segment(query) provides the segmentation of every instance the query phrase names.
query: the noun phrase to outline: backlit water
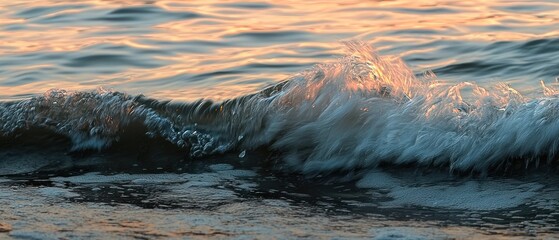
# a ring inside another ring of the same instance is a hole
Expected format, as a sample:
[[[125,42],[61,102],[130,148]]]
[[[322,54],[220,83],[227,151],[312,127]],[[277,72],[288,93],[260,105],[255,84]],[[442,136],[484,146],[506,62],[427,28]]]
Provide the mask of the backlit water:
[[[302,124],[288,122],[283,132],[298,131],[294,136],[280,133],[268,144],[257,141],[268,136],[240,134],[230,137],[238,143],[225,151],[198,149],[206,155],[199,158],[194,147],[186,151],[185,143],[157,125],[158,132],[147,126],[127,126],[124,132],[111,133],[113,122],[127,122],[103,111],[94,107],[129,106],[119,101],[142,94],[151,99],[186,105],[201,98],[218,101],[248,96],[321,64],[342,61],[329,67],[342,76],[347,63],[340,59],[348,55],[359,55],[366,47],[346,50],[344,42],[357,40],[371,46],[383,56],[402,59],[416,77],[437,75],[439,84],[450,86],[470,81],[485,89],[492,89],[499,83],[506,83],[528,99],[519,109],[532,109],[554,101],[558,95],[545,93],[540,83],[554,87],[559,77],[559,1],[165,1],[89,0],[77,1],[46,0],[34,1],[0,1],[0,103],[22,103],[22,107],[54,109],[47,115],[30,116],[16,107],[0,109],[0,170],[0,236],[26,239],[71,238],[268,238],[363,238],[396,239],[413,237],[417,239],[557,237],[559,220],[559,182],[555,147],[518,136],[509,145],[534,145],[539,152],[504,150],[503,158],[520,158],[533,154],[544,158],[511,163],[504,172],[478,172],[488,167],[480,159],[459,173],[449,170],[455,162],[447,164],[417,162],[420,168],[403,160],[394,164],[360,162],[359,154],[347,154],[343,164],[323,158],[326,167],[316,167],[316,159],[301,163],[294,159],[299,149],[312,157],[315,151],[340,151],[338,157],[352,147],[359,148],[362,138],[344,141],[368,130],[358,129],[359,123],[369,127],[370,121],[322,121],[283,109]],[[46,94],[44,103],[25,102],[52,89],[80,92],[120,92],[125,96],[117,99],[86,97],[67,110],[58,110],[55,95]],[[156,104],[141,102],[141,106],[159,113],[154,119],[169,118],[182,137],[187,128],[209,134],[221,133],[221,127],[204,122],[206,115],[194,115],[192,123],[166,112]],[[520,120],[536,129],[528,133],[544,138],[555,128],[538,126],[555,117],[552,105],[542,121]],[[507,137],[485,130],[483,123],[477,130],[482,133],[472,146],[484,141],[498,142]],[[501,98],[480,94],[481,98],[465,108],[498,102]],[[248,126],[261,114],[231,118],[232,126],[246,121]],[[113,146],[101,150],[88,148],[101,142],[109,137]],[[91,113],[75,123],[70,113],[80,111]],[[91,134],[90,138],[76,140],[73,134],[82,130]],[[337,134],[344,142],[331,141],[331,148],[324,150],[322,140],[336,139]],[[96,115],[102,115],[108,123],[95,128]],[[406,72],[406,66],[395,64],[391,72]],[[458,139],[472,133],[449,130]],[[194,134],[188,136],[199,141],[215,138]],[[295,88],[284,91],[286,96],[295,95],[300,92]],[[301,83],[309,89],[321,89],[321,85]],[[249,149],[243,139],[261,144]],[[503,112],[517,102],[507,99]],[[476,86],[463,90],[465,100],[468,91],[476,93]],[[513,129],[520,126],[512,123],[497,125]],[[393,158],[411,155],[410,148]],[[2,224],[8,224],[10,231],[2,234]],[[273,111],[261,116],[285,116]],[[315,143],[310,154],[303,147]],[[314,123],[332,132],[316,130]],[[160,137],[147,139],[145,131]],[[310,140],[292,140],[307,134]],[[49,120],[36,120],[44,116],[52,116]],[[103,132],[96,139],[94,129]],[[404,90],[404,98],[414,98]],[[419,159],[426,153],[415,151]],[[459,158],[442,154],[441,158]]]

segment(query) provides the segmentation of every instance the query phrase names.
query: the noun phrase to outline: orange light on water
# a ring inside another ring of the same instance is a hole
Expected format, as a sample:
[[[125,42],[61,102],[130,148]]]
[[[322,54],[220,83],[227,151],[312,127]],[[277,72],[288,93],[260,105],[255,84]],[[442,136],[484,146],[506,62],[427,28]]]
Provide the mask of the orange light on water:
[[[14,94],[44,91],[48,87],[87,90],[101,86],[129,92],[142,92],[148,95],[166,96],[183,100],[201,96],[222,99],[242,95],[281,80],[315,63],[324,62],[337,57],[343,53],[338,41],[359,38],[379,46],[380,50],[395,49],[403,43],[427,44],[434,41],[461,41],[480,42],[515,41],[559,35],[559,9],[551,3],[538,3],[538,6],[550,7],[522,12],[510,7],[531,9],[531,2],[485,1],[354,1],[333,2],[315,1],[260,1],[239,3],[235,1],[155,1],[151,4],[135,1],[115,1],[95,0],[74,2],[54,1],[21,1],[0,4],[0,57],[26,55],[32,59],[21,58],[12,65],[2,67],[7,73],[0,77],[0,91]],[[115,69],[108,63],[98,69],[87,66],[73,67],[65,58],[73,54],[78,58],[106,54],[115,54],[134,62]],[[51,72],[35,71],[43,76],[36,82],[17,81],[17,74],[29,72],[29,67],[50,65],[57,70]],[[418,49],[403,49],[396,51],[398,57],[439,50],[434,46]],[[110,13],[117,9],[146,7],[145,11],[116,17]],[[32,57],[48,53],[56,57],[37,60]],[[411,67],[430,70],[433,64],[426,63]],[[294,66],[284,69],[274,69],[275,63]],[[236,4],[255,5],[251,8],[230,7]],[[447,58],[435,64],[453,63],[454,59]],[[206,76],[207,81],[193,80],[192,76]],[[103,20],[102,17],[115,17],[115,21]],[[139,57],[148,56],[137,63],[132,61]],[[126,20],[128,16],[139,20]]]

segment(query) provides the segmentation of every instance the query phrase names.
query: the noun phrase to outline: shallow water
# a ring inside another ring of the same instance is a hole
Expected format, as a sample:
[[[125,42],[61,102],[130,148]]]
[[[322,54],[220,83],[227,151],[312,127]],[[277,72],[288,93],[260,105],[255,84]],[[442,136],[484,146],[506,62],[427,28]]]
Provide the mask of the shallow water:
[[[0,3],[0,120],[0,237],[32,239],[65,238],[243,238],[247,237],[421,239],[558,237],[559,193],[558,184],[559,91],[555,89],[559,71],[559,4],[555,1],[403,1],[283,2],[197,1],[52,1],[12,1]]]

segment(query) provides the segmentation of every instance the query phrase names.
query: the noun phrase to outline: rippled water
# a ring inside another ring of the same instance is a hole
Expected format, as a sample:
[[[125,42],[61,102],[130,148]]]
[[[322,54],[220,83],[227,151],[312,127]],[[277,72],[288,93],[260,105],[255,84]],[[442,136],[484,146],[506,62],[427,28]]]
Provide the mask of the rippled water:
[[[204,1],[196,2],[170,1],[9,1],[0,5],[0,91],[2,100],[25,98],[52,88],[80,90],[104,87],[133,94],[142,93],[154,98],[189,100],[200,98],[224,99],[249,93],[279,81],[314,64],[334,59],[342,54],[339,41],[358,38],[369,42],[385,53],[402,57],[416,73],[432,70],[441,77],[453,81],[469,80],[482,83],[504,81],[527,91],[533,90],[541,79],[552,83],[559,75],[557,55],[559,5],[553,1],[470,1],[462,3],[454,1],[391,1],[367,2],[359,1],[329,2],[250,2]]]
[[[0,2],[0,102],[0,167],[0,238],[5,230],[14,238],[158,238],[224,237],[363,238],[396,239],[410,237],[425,239],[504,237],[557,237],[559,217],[557,145],[559,93],[554,87],[559,78],[559,1],[304,1],[248,2],[232,1],[13,1]],[[367,45],[373,45],[382,56],[372,53]],[[192,102],[201,98],[219,102]],[[436,79],[436,85],[422,80]]]

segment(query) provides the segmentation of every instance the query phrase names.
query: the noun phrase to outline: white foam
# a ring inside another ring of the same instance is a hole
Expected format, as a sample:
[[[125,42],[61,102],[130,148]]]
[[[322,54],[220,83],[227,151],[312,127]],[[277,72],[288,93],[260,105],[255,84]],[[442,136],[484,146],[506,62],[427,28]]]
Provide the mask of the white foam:
[[[526,97],[504,83],[485,88],[471,82],[452,84],[431,75],[427,78],[416,78],[413,72],[402,60],[388,56],[380,56],[367,44],[360,42],[346,43],[349,55],[332,63],[320,64],[309,70],[298,74],[279,84],[254,94],[216,104],[208,100],[182,104],[167,104],[140,97],[134,98],[125,94],[104,91],[71,93],[63,90],[52,90],[39,97],[20,102],[0,104],[0,118],[4,123],[0,128],[0,134],[7,135],[30,125],[49,129],[72,138],[75,148],[104,148],[117,140],[121,129],[137,121],[148,129],[149,136],[159,136],[183,149],[188,147],[192,156],[235,151],[246,152],[264,146],[282,154],[287,164],[296,170],[309,173],[373,168],[382,163],[399,164],[415,164],[429,166],[449,166],[453,170],[467,171],[472,170],[481,171],[506,165],[511,158],[524,160],[524,164],[537,163],[541,157],[554,160],[559,148],[559,91],[543,85],[543,93],[535,97]]]
[[[179,183],[188,181],[188,175],[184,174],[126,174],[104,175],[94,172],[93,172],[82,175],[67,177],[55,177],[51,178],[52,181],[59,182],[68,182],[76,184],[108,183],[117,182],[129,182],[137,184],[150,184],[173,183]]]
[[[68,189],[55,187],[43,187],[38,190],[41,195],[48,197],[59,197],[68,198],[81,196],[78,194],[73,192]]]
[[[533,98],[525,97],[506,84],[498,84],[487,89],[470,82],[451,84],[434,77],[419,80],[401,60],[377,55],[367,44],[355,42],[348,44],[349,56],[331,64],[321,64],[292,78],[271,95],[256,95],[233,108],[235,114],[224,119],[234,125],[229,125],[224,121],[218,122],[228,126],[220,128],[234,129],[232,136],[244,135],[239,149],[249,149],[264,145],[283,153],[288,164],[298,170],[306,172],[320,172],[374,167],[383,162],[394,164],[415,164],[432,166],[449,165],[451,169],[463,171],[472,170],[483,171],[501,165],[511,158],[525,159],[526,164],[543,156],[553,159],[559,145],[559,104],[558,91],[545,86],[543,95]]]
[[[413,173],[392,173],[382,172],[377,170],[364,175],[360,180],[356,182],[356,186],[360,188],[371,188],[374,192],[373,197],[381,195],[393,199],[389,201],[378,202],[383,206],[389,207],[416,206],[451,209],[474,210],[478,211],[485,210],[495,210],[516,207],[527,203],[534,204],[534,201],[544,202],[548,200],[555,201],[540,190],[545,186],[538,182],[522,181],[511,179],[498,179],[488,178],[469,180],[459,180],[451,178],[449,175],[435,173],[424,175],[417,175]],[[380,195],[378,190],[382,190]]]

